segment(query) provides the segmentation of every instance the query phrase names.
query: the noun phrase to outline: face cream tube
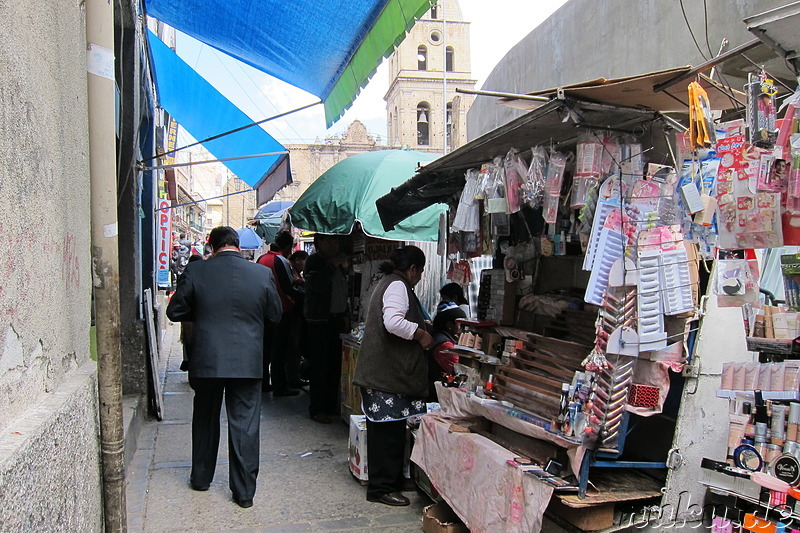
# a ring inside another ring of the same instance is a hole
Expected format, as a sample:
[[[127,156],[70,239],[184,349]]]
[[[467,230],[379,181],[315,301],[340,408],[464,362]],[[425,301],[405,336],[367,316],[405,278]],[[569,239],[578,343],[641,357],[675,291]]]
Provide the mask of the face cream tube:
[[[787,406],[783,405],[773,404],[772,407],[771,436],[771,443],[775,445],[782,446],[785,441],[785,419]]]
[[[787,436],[787,440],[797,442],[798,434],[798,426],[800,423],[800,403],[796,402],[789,403],[789,416]]]
[[[735,449],[739,446],[744,435],[745,427],[749,419],[749,415],[739,414],[729,414],[729,423],[728,456],[732,458]]]

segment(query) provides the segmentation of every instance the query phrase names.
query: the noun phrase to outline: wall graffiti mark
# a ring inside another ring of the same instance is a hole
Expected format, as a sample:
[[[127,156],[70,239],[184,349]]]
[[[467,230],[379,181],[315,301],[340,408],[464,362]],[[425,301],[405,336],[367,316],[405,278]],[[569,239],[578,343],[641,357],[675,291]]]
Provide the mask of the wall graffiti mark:
[[[75,235],[70,233],[66,236],[62,252],[62,270],[61,275],[68,288],[80,289],[81,281],[81,277],[79,257],[75,241]]]

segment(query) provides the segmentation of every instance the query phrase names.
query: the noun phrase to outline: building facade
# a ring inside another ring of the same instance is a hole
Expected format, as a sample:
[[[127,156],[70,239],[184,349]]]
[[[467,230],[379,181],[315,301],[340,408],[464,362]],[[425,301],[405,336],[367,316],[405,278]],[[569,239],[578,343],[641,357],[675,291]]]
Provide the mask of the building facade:
[[[385,96],[387,115],[388,147],[404,147],[431,153],[446,153],[466,142],[466,115],[474,96],[456,93],[456,88],[473,89],[476,82],[471,76],[470,37],[470,23],[464,21],[458,0],[441,0],[419,20],[388,60],[390,84]]]
[[[369,134],[364,124],[358,120],[354,120],[343,134],[326,137],[324,141],[317,141],[311,144],[285,145],[290,154],[292,174],[292,183],[280,191],[275,199],[280,200],[296,201],[315,180],[335,164],[350,156],[370,151],[388,149],[380,143],[380,139]]]

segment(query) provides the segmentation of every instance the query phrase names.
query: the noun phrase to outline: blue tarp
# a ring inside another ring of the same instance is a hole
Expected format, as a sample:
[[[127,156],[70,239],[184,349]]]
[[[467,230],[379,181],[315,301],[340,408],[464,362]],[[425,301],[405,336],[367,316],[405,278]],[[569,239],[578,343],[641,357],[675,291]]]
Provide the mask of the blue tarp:
[[[145,0],[147,14],[247,64],[319,97],[324,101],[328,127],[350,106],[360,89],[374,73],[377,66],[399,43],[414,23],[414,19],[430,8],[429,0]]]
[[[196,139],[202,140],[255,122],[227,99],[179,57],[156,36],[148,31],[149,40],[159,104],[183,127]],[[232,172],[250,186],[257,189],[259,203],[267,201],[283,186],[291,182],[288,154],[222,162]],[[287,151],[283,146],[258,125],[205,143],[204,147],[218,159]]]

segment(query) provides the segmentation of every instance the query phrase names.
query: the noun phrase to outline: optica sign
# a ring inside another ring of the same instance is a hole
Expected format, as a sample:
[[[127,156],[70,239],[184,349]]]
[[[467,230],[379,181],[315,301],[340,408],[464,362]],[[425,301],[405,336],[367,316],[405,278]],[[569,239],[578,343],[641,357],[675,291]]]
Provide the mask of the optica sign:
[[[156,253],[157,273],[157,284],[159,288],[168,288],[171,286],[170,277],[170,262],[172,238],[171,225],[171,201],[166,199],[160,199],[158,202],[157,219],[157,248]]]

